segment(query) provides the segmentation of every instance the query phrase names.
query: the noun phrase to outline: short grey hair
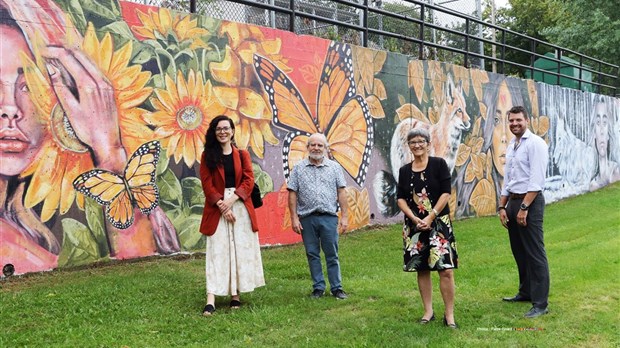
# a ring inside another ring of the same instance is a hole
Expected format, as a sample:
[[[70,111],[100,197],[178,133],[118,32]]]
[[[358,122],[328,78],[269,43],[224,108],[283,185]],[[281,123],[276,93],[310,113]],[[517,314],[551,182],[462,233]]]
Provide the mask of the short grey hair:
[[[407,142],[416,137],[423,137],[430,144],[431,140],[430,134],[428,130],[424,128],[412,128],[407,134]]]
[[[329,145],[327,139],[324,134],[320,133],[314,133],[309,137],[307,142],[307,146],[310,146],[310,140],[313,139],[320,139],[323,143],[326,149],[327,147],[328,149]]]

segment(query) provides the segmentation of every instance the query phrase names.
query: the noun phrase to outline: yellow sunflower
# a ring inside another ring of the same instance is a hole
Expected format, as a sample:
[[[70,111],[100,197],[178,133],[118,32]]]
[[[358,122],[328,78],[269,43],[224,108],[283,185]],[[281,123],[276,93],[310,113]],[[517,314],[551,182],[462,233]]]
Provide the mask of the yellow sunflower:
[[[195,162],[200,162],[200,158],[204,145],[204,138],[210,122],[214,117],[225,113],[226,109],[214,97],[210,81],[203,83],[202,73],[195,74],[194,70],[189,70],[187,81],[180,70],[177,75],[176,82],[169,76],[165,75],[166,89],[155,89],[155,97],[150,99],[156,111],[144,114],[145,120],[155,127],[155,136],[162,141],[162,145],[167,148],[167,154],[170,156],[174,155],[175,160],[178,164],[182,157],[187,167],[192,167]],[[238,120],[233,119],[236,124]]]
[[[207,44],[200,38],[207,35],[209,31],[203,28],[197,27],[197,19],[191,20],[191,15],[172,14],[170,10],[162,7],[157,12],[150,9],[147,14],[137,9],[137,14],[142,26],[131,26],[134,33],[140,36],[150,39],[157,39],[157,33],[164,37],[171,33],[177,38],[178,42],[189,40],[193,41],[190,47],[192,49],[199,47],[207,48]]]
[[[279,38],[267,40],[258,27],[249,25],[230,22],[222,22],[219,34],[228,38],[228,42],[222,62],[209,64],[209,70],[214,80],[224,85],[214,87],[214,93],[223,105],[228,109],[226,114],[233,118],[239,119],[239,127],[236,132],[235,139],[238,146],[243,149],[251,147],[256,155],[262,159],[264,152],[264,143],[277,144],[278,140],[273,134],[270,127],[272,115],[265,95],[255,92],[252,87],[257,83],[253,65],[253,55],[258,54],[267,58],[285,72],[292,72],[291,68],[286,65],[287,61],[280,53],[281,42]]]
[[[48,77],[43,59],[39,55],[34,47],[36,64],[23,54],[24,74],[40,119],[47,127],[51,138],[47,141],[32,165],[23,172],[22,176],[32,175],[32,179],[25,196],[25,207],[32,207],[44,201],[41,216],[43,221],[49,220],[60,207],[60,214],[65,214],[71,206],[76,197],[79,208],[84,208],[84,195],[76,195],[72,182],[78,175],[94,167],[89,150],[76,136],[66,115],[59,105]],[[128,66],[132,48],[131,41],[117,51],[113,50],[112,38],[108,32],[99,43],[91,22],[88,27],[82,46],[83,50],[112,84],[119,117],[122,141],[128,152],[133,152],[138,146],[152,138],[152,132],[139,117],[146,111],[135,106],[143,103],[152,92],[152,88],[144,86],[150,77],[150,72],[142,72],[140,66]]]
[[[129,65],[133,48],[131,40],[118,50],[114,52],[112,37],[108,32],[101,41],[98,40],[92,23],[90,22],[84,39],[83,50],[93,61],[100,70],[111,83],[114,89],[114,95],[120,118],[119,120],[122,141],[128,153],[131,153],[144,143],[152,140],[152,132],[145,124],[141,116],[147,111],[139,107],[152,93],[152,88],[146,86],[151,76],[150,72],[142,70],[140,65]]]

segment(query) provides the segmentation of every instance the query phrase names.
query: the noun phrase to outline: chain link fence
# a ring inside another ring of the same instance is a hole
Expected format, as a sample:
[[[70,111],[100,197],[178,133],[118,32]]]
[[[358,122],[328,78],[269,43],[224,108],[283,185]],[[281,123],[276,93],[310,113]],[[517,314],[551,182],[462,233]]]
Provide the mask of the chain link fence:
[[[210,17],[286,30],[291,30],[298,34],[311,35],[358,45],[363,43],[363,32],[345,25],[363,26],[363,15],[361,8],[328,0],[298,0],[294,2],[295,8],[291,8],[291,0],[254,0],[255,6],[243,4],[236,1],[218,0],[195,0],[195,12]],[[409,22],[412,18],[421,19],[420,6],[412,2],[401,0],[368,0],[370,7],[396,14],[399,18],[389,17],[372,12],[367,19],[369,28],[400,34],[405,37],[419,38],[419,27]],[[378,34],[369,34],[368,41],[369,47],[403,53],[409,55],[418,55],[418,44],[408,40],[388,37]],[[426,3],[474,17],[479,18],[481,0],[426,0]],[[445,12],[429,10],[425,15],[425,20],[440,27],[464,32],[465,19]],[[464,40],[457,35],[438,29],[430,29],[423,39],[437,44],[465,50]],[[137,3],[169,8],[175,10],[189,12],[191,7],[191,0],[130,0]],[[427,49],[424,54],[428,57],[464,64],[462,54],[453,53]],[[291,28],[290,15],[260,7],[259,4],[269,5],[287,10],[294,10],[301,19],[295,21],[295,28]],[[327,18],[340,24],[329,23],[313,17]],[[475,35],[479,28],[470,28],[470,34]],[[476,43],[469,43],[470,50],[475,51]],[[480,66],[476,60],[471,60],[469,65]],[[360,5],[364,5],[364,0],[357,0]]]

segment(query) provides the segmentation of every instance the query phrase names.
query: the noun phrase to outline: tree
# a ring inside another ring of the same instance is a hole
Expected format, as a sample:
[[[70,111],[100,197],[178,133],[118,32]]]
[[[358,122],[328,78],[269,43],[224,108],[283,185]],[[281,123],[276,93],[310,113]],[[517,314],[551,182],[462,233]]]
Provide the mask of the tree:
[[[619,64],[620,42],[620,12],[617,8],[617,2],[605,0],[509,0],[511,7],[497,10],[496,21],[497,25],[558,46],[613,64]],[[531,46],[530,40],[507,34],[506,43],[511,46],[529,50]],[[506,59],[526,65],[531,63],[530,55],[518,52],[507,50]],[[505,73],[522,75],[522,69],[511,67]],[[539,55],[546,52],[554,52],[553,48],[543,47],[538,50]],[[617,75],[618,71],[610,71],[610,69],[603,70]],[[487,10],[484,15],[487,21],[490,15]]]
[[[617,2],[605,0],[570,0],[562,3],[563,7],[558,13],[555,24],[542,29],[542,33],[551,41],[559,45],[615,65],[619,65],[620,45],[620,13]]]

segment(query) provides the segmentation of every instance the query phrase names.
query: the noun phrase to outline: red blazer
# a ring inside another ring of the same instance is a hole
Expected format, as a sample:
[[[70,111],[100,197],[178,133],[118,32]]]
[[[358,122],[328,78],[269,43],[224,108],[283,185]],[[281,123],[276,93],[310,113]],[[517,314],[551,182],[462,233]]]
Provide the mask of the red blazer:
[[[200,229],[201,234],[209,236],[214,234],[219,223],[221,213],[216,203],[221,199],[223,199],[225,187],[225,175],[223,165],[219,164],[215,170],[212,170],[207,167],[203,155],[203,159],[200,165],[200,174],[203,191],[205,195],[205,202]],[[251,221],[252,229],[254,232],[258,231],[257,219],[251,198],[251,194],[254,184],[254,179],[251,159],[249,153],[243,150],[238,150],[234,145],[232,153],[235,175],[235,194],[240,197],[248,211]]]

